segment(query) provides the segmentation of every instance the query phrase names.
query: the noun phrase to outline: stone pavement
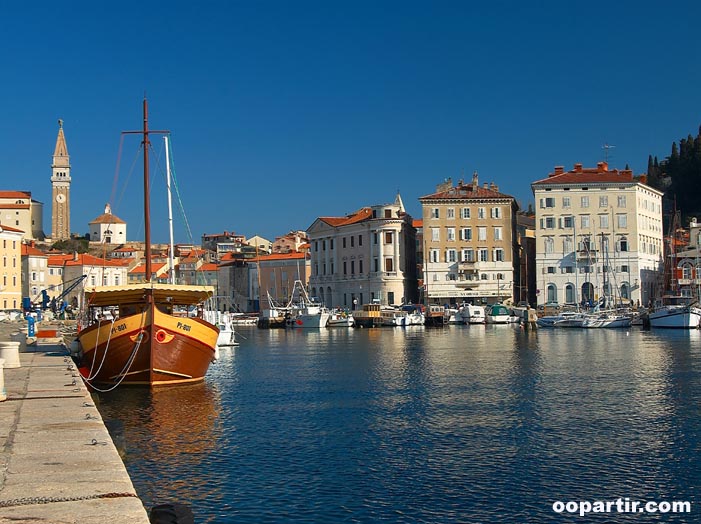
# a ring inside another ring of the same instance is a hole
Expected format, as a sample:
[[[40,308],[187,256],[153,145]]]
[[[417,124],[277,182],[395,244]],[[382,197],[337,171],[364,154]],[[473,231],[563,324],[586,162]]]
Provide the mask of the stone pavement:
[[[148,517],[106,428],[61,339],[37,339],[37,344],[24,347],[20,355],[21,368],[3,370],[7,400],[0,403],[0,524],[43,523],[117,524],[128,523],[148,524]],[[0,340],[10,340],[7,326],[0,326]]]

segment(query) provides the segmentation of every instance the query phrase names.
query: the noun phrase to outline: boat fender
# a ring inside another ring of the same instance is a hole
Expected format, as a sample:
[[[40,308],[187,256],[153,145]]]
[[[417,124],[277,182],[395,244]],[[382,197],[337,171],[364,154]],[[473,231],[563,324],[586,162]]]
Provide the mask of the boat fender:
[[[188,505],[177,503],[164,503],[152,507],[149,514],[149,522],[152,524],[194,524],[195,522],[193,513]]]

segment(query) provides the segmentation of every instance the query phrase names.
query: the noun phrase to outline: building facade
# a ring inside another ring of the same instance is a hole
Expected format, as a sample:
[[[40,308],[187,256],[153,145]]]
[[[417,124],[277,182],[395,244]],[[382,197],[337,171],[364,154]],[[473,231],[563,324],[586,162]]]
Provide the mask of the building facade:
[[[558,165],[546,178],[532,183],[536,206],[536,258],[537,298],[538,304],[555,303],[562,304],[593,303],[604,298],[614,303],[640,303],[646,306],[654,297],[659,283],[663,257],[663,236],[662,193],[646,185],[646,176],[634,177],[631,170],[609,170],[607,162],[599,162],[596,168],[583,168],[582,164],[575,164],[571,172]]]
[[[129,262],[124,260],[100,258],[87,254],[75,254],[71,258],[64,261],[63,270],[63,285],[65,289],[83,277],[82,281],[67,294],[64,300],[75,307],[82,308],[83,305],[81,301],[85,290],[99,286],[120,286],[128,283],[128,272]],[[89,295],[87,291],[84,299],[89,300]]]
[[[23,238],[27,240],[43,240],[45,237],[43,230],[43,204],[32,199],[31,192],[25,191],[0,191],[0,225],[21,230],[23,234]]]
[[[438,186],[435,193],[420,198],[423,217],[424,261],[423,265],[424,281],[424,292],[428,303],[438,304],[467,302],[480,303],[492,303],[514,298],[514,286],[518,284],[519,253],[516,234],[516,216],[518,207],[514,197],[499,192],[498,185],[486,183],[480,188],[477,172],[469,185],[461,181],[454,187],[451,178]]]
[[[411,216],[406,213],[401,198],[398,194],[393,203],[363,208],[345,217],[318,217],[307,231],[310,240],[311,274],[309,281],[309,292],[329,307],[355,307],[373,301],[388,305],[414,302],[418,300],[418,284],[416,272],[416,233]]]
[[[22,240],[24,232],[18,229],[4,225],[0,227],[0,254],[2,266],[0,268],[0,309],[5,310],[16,310],[21,308],[22,304],[22,277],[21,250]]]
[[[107,203],[104,213],[93,220],[89,223],[90,241],[105,244],[115,244],[119,245],[124,244],[127,240],[127,223],[112,213],[111,206]]]
[[[22,281],[22,297],[28,297],[35,302],[39,299],[42,291],[46,290],[49,296],[54,296],[61,292],[49,287],[48,278],[48,255],[40,250],[30,243],[23,243],[21,247]]]
[[[70,239],[70,204],[71,168],[63,128],[63,121],[59,119],[59,129],[54,153],[53,157],[51,181],[52,185],[52,241]]]

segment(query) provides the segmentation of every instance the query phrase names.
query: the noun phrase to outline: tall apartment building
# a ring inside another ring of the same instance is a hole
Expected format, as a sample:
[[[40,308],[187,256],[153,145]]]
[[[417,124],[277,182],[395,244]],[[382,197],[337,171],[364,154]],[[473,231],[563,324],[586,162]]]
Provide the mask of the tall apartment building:
[[[0,228],[0,255],[1,259],[0,276],[0,310],[20,309],[22,305],[21,301],[22,283],[21,245],[24,232],[11,226],[2,225]]]
[[[609,170],[607,162],[599,162],[596,168],[583,168],[582,164],[575,164],[573,170],[565,172],[561,165],[546,177],[531,184],[536,203],[536,273],[538,292],[538,304],[552,303],[567,304],[598,301],[602,296],[616,302],[647,304],[654,297],[659,280],[663,257],[662,193],[646,185],[646,176],[634,177],[631,170]]]
[[[309,281],[310,293],[330,307],[359,307],[374,300],[386,305],[415,302],[418,297],[418,286],[416,272],[416,232],[412,224],[412,217],[406,213],[401,197],[397,195],[394,203],[365,207],[345,217],[318,217],[307,230],[311,247],[311,275]]]
[[[23,231],[23,239],[32,240],[44,240],[45,236],[43,232],[43,204],[33,199],[30,191],[0,191],[0,225],[7,226]]]
[[[422,205],[424,249],[424,291],[429,303],[457,303],[465,301],[476,303],[491,303],[513,298],[514,288],[517,278],[519,252],[516,248],[516,216],[518,207],[514,197],[499,192],[498,185],[485,183],[483,187],[479,186],[478,175],[474,172],[471,184],[465,184],[462,180],[454,187],[451,179],[437,186],[436,193],[419,198]]]

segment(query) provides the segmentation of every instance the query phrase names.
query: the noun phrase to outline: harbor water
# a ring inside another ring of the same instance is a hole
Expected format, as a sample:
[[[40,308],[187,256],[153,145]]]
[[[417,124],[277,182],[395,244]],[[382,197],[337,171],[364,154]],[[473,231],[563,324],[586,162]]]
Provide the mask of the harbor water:
[[[122,422],[126,444],[125,464],[146,507],[167,501],[190,504],[199,523],[255,522],[546,523],[569,522],[699,522],[701,474],[701,331],[543,330],[528,333],[511,326],[448,326],[431,330],[423,327],[366,329],[264,330],[240,328],[240,346],[223,350],[201,385],[165,389],[125,388],[98,397],[102,417]],[[634,501],[690,501],[691,514],[591,513],[584,518],[552,510],[555,501],[614,501],[622,497]]]

